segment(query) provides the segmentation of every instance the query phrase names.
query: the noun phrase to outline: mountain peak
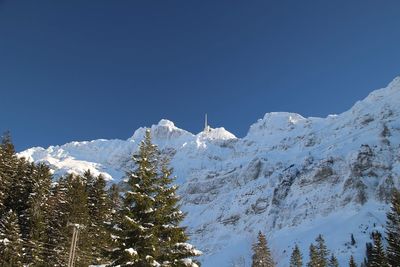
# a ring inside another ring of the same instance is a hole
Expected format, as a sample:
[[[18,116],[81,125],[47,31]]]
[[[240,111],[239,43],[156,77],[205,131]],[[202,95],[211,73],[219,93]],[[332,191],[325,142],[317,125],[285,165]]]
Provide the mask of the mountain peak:
[[[400,90],[400,76],[398,76],[392,80],[388,85],[387,88],[388,86],[389,90]]]
[[[220,128],[209,128],[209,131],[205,132],[205,130],[198,134],[199,137],[205,139],[218,140],[222,140],[237,139],[237,137],[233,134],[228,131],[223,127],[218,127]]]
[[[167,119],[161,119],[156,126],[169,127],[167,128],[174,129],[178,129],[173,122]]]

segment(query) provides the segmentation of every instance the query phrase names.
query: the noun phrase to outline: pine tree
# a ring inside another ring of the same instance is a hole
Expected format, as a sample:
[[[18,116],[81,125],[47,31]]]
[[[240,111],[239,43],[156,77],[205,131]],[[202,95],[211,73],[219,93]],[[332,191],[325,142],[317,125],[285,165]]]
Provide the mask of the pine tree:
[[[29,220],[27,212],[29,208],[29,200],[32,192],[33,178],[35,170],[35,164],[27,162],[24,158],[15,160],[11,168],[10,173],[12,173],[10,183],[9,192],[5,201],[5,205],[8,210],[11,209],[16,213],[19,222],[21,234],[24,239],[29,238]]]
[[[4,169],[5,167],[5,154],[3,149],[0,145],[0,215],[5,209],[5,200],[7,197],[7,193],[9,186],[9,180],[10,180]]]
[[[298,246],[299,245],[295,245],[295,246],[292,252],[290,260],[290,267],[302,267],[303,265],[303,261],[301,252]]]
[[[81,176],[73,175],[69,175],[66,180],[67,184],[67,192],[66,196],[67,202],[67,209],[68,219],[70,224],[75,224],[79,225],[79,236],[77,245],[77,249],[76,266],[88,266],[92,258],[90,256],[90,239],[88,231],[89,223],[90,222],[89,217],[88,198],[86,190],[86,181]],[[67,236],[68,244],[70,244],[72,236],[73,227],[67,227]]]
[[[373,247],[372,243],[368,242],[367,244],[366,242],[366,249],[365,253],[366,255],[364,259],[364,263],[363,261],[364,266],[369,266],[372,258],[372,253]]]
[[[17,178],[16,167],[18,163],[18,158],[16,157],[14,147],[11,140],[9,133],[5,133],[2,138],[0,146],[0,212],[5,211],[12,209],[10,200],[9,202],[11,191],[11,182]]]
[[[386,257],[384,249],[382,242],[382,238],[380,233],[375,231],[372,235],[373,239],[373,245],[371,254],[371,258],[369,264],[370,267],[378,267],[387,266],[386,261]]]
[[[128,182],[127,183],[128,191],[125,192],[120,213],[117,217],[121,220],[113,227],[115,231],[113,236],[117,236],[117,247],[112,253],[113,266],[119,265],[124,266],[130,265],[141,266],[148,266],[160,264],[171,266],[196,266],[197,264],[191,260],[190,256],[197,256],[199,253],[194,247],[186,242],[188,238],[184,231],[179,225],[183,218],[183,214],[178,208],[177,203],[178,199],[175,194],[176,187],[170,185],[171,181],[170,172],[160,160],[160,154],[157,147],[151,143],[150,131],[146,131],[146,135],[139,148],[139,152],[134,158],[136,165],[135,169],[127,173]]]
[[[48,167],[43,164],[39,164],[34,167],[34,171],[30,180],[32,182],[29,195],[27,204],[28,208],[23,213],[27,225],[28,233],[27,238],[29,241],[29,245],[26,249],[25,256],[25,262],[30,264],[33,266],[40,266],[44,265],[44,248],[43,244],[47,241],[46,233],[48,224],[46,216],[46,211],[48,211],[48,200],[50,193],[50,189],[52,176]]]
[[[308,267],[315,267],[319,266],[319,263],[320,261],[317,248],[313,245],[315,244],[311,244],[309,248],[309,257],[310,259],[308,263],[307,264]]]
[[[351,255],[349,262],[349,267],[357,267],[357,263],[356,265],[353,255]]]
[[[16,152],[13,144],[10,131],[6,131],[2,136],[1,145],[0,145],[3,150],[7,154],[10,156],[13,155],[15,155],[15,151]]]
[[[172,263],[176,265],[180,265],[184,262],[191,262],[191,257],[200,256],[201,252],[197,250],[190,244],[186,243],[189,239],[185,232],[186,228],[179,226],[185,216],[180,210],[178,205],[179,199],[176,193],[178,186],[175,185],[171,186],[174,180],[171,176],[172,174],[172,169],[168,167],[169,162],[167,158],[160,158],[159,161],[160,168],[159,172],[159,176],[157,180],[158,192],[154,198],[155,202],[155,211],[154,213],[156,229],[159,240],[159,246],[161,250],[161,256],[156,260],[163,264]]]
[[[394,189],[392,196],[391,207],[390,211],[387,214],[386,236],[387,244],[387,259],[390,266],[395,266],[400,265],[400,191]]]
[[[120,189],[117,184],[112,184],[109,189],[108,192],[109,197],[111,201],[112,211],[114,213],[116,213],[121,208],[121,204]]]
[[[257,241],[253,246],[252,267],[270,267],[275,266],[275,265],[272,258],[271,253],[267,244],[267,241],[264,235],[259,231]]]
[[[328,267],[339,267],[339,264],[337,259],[333,253],[332,253],[328,263]]]
[[[12,210],[6,212],[1,219],[0,226],[0,267],[23,267],[23,258],[22,243],[23,241],[21,237],[17,216]]]
[[[106,259],[105,254],[111,244],[111,240],[109,232],[109,226],[111,223],[111,203],[108,198],[108,195],[106,191],[106,182],[102,175],[95,177],[88,170],[84,175],[86,182],[86,189],[88,197],[89,223],[87,231],[90,237],[89,239],[90,255],[93,259],[90,264],[99,264],[105,262]]]
[[[48,209],[46,213],[47,223],[47,229],[46,233],[47,241],[45,247],[45,251],[46,267],[56,267],[67,266],[69,247],[69,238],[67,230],[68,218],[68,211],[69,209],[67,199],[67,193],[68,189],[67,182],[65,177],[60,177],[57,183],[54,183],[50,191],[50,194],[48,202]]]
[[[322,235],[320,233],[316,239],[316,246],[318,257],[318,266],[322,267],[326,267],[328,262],[328,258],[329,252],[325,244],[325,241]]]

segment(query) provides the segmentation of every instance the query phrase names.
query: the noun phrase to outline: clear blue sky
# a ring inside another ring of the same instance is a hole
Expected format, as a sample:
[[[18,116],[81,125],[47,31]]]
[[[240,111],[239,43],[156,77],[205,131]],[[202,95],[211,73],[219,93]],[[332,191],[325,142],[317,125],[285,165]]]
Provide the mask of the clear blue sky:
[[[63,143],[74,140],[89,140],[99,138],[129,138],[137,127],[155,124],[162,118],[173,120],[178,127],[197,133],[203,128],[203,116],[207,111],[211,126],[223,126],[238,136],[244,136],[250,125],[267,112],[276,111],[296,112],[306,116],[324,116],[345,111],[356,101],[366,96],[370,91],[384,86],[400,73],[400,0],[318,1],[256,1],[213,0],[207,1],[178,0],[158,1],[110,1],[0,0],[0,131],[11,130],[17,149]]]

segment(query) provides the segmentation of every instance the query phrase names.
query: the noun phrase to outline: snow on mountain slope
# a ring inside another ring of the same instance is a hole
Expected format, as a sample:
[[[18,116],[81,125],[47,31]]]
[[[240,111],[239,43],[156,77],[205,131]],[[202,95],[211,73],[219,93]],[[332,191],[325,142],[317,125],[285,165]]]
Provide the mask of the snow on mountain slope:
[[[364,254],[365,243],[373,229],[383,229],[390,188],[400,187],[400,76],[384,88],[373,92],[363,100],[358,102],[349,110],[339,115],[331,115],[326,118],[305,118],[298,114],[279,112],[269,113],[252,125],[244,138],[238,138],[221,127],[195,135],[176,127],[171,121],[163,120],[151,127],[153,139],[163,152],[171,156],[171,163],[181,185],[182,207],[188,214],[185,223],[189,226],[192,242],[206,253],[202,258],[203,266],[250,266],[250,247],[259,230],[265,232],[270,242],[275,260],[279,262],[279,266],[286,266],[294,243],[300,244],[306,262],[308,257],[308,246],[320,232],[324,235],[331,250],[336,253],[341,264],[346,266],[351,253],[360,263]],[[75,142],[47,148],[32,148],[18,154],[34,161],[48,163],[59,174],[70,172],[82,173],[86,169],[120,180],[132,154],[137,148],[146,128],[139,128],[129,140],[97,140],[89,142]],[[355,246],[348,245],[352,233],[357,241]]]

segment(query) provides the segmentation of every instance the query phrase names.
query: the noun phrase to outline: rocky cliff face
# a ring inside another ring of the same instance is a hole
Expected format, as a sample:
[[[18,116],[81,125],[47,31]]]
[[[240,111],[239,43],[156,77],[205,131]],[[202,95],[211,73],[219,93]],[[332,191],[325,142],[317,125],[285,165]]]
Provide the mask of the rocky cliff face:
[[[203,266],[250,266],[250,246],[259,230],[267,234],[276,261],[280,262],[279,266],[286,266],[294,243],[299,244],[306,259],[309,245],[319,233],[323,233],[332,252],[336,253],[344,266],[352,253],[360,263],[364,253],[365,243],[373,229],[383,229],[390,189],[400,186],[400,76],[385,88],[375,91],[344,113],[324,118],[307,118],[291,113],[269,113],[252,125],[246,137],[237,138],[223,128],[213,129],[209,132],[195,135],[178,128],[171,121],[163,120],[151,127],[153,139],[163,152],[171,156],[182,198],[182,208],[189,213],[185,222],[189,226],[192,242],[204,251]],[[67,172],[80,173],[88,169],[95,173],[102,173],[110,179],[120,180],[132,154],[143,136],[145,128],[139,128],[129,140],[97,140],[89,142],[77,142],[46,148],[31,148],[19,154],[31,160],[47,162],[58,175]],[[355,246],[348,245],[352,233],[357,241]]]

